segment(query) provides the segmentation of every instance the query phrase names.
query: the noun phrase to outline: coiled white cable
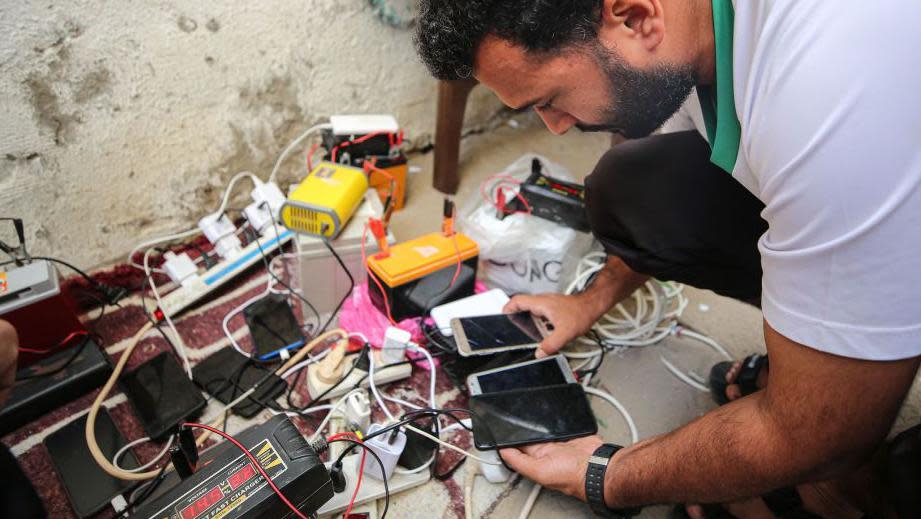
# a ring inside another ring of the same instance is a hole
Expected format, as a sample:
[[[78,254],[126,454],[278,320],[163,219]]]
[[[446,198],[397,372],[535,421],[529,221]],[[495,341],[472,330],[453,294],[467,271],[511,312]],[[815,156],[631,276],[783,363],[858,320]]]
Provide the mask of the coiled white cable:
[[[156,464],[161,459],[165,456],[171,447],[174,441],[174,435],[170,435],[166,444],[162,450],[148,462],[138,467],[130,469],[119,466],[119,460],[127,451],[135,446],[152,441],[150,437],[144,437],[128,443],[116,452],[112,460],[112,465],[118,469],[130,473],[134,473],[141,472]]]
[[[683,292],[683,284],[650,280],[632,294],[633,312],[629,311],[623,303],[619,303],[607,313],[593,326],[592,330],[604,346],[618,350],[631,347],[642,347],[654,345],[671,335],[684,336],[702,342],[727,359],[731,359],[727,351],[712,339],[679,326],[678,321],[689,303]],[[607,258],[603,251],[593,251],[580,259],[574,280],[567,286],[566,294],[578,293],[586,289],[595,274],[604,268]],[[681,371],[663,355],[659,357],[669,372],[695,389],[709,391],[707,387]],[[586,352],[566,351],[562,352],[568,359],[590,359],[601,354],[600,350]],[[578,342],[584,344],[597,344],[597,340],[587,337],[579,337]]]

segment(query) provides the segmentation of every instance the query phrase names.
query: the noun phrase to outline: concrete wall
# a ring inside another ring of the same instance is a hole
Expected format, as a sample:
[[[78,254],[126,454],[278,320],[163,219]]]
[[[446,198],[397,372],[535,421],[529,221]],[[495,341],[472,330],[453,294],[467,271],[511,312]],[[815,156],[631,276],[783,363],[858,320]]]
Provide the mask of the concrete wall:
[[[32,252],[58,255],[87,267],[119,258],[143,238],[188,228],[202,215],[215,208],[226,180],[240,170],[250,170],[266,177],[279,150],[303,129],[336,113],[394,113],[414,141],[429,141],[434,128],[435,86],[413,52],[410,32],[382,24],[366,0],[154,1],[72,0],[65,2],[23,0],[0,5],[0,215],[25,217]],[[484,89],[477,89],[468,112],[468,125],[481,124],[498,111],[499,103]],[[281,179],[290,180],[303,173],[301,157],[288,162]]]

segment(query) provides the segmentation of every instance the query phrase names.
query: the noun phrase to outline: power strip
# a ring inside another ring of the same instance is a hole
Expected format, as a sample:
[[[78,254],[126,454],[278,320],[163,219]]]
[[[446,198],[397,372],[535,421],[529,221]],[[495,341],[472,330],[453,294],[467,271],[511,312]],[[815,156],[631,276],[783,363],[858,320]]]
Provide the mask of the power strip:
[[[262,260],[263,254],[267,255],[291,240],[294,235],[291,231],[284,230],[277,237],[271,229],[266,235],[249,244],[235,255],[224,259],[219,263],[180,287],[162,297],[162,303],[159,309],[165,314],[172,317],[225,284],[257,262]]]
[[[379,350],[373,350],[372,355],[375,355],[375,368],[374,377],[375,385],[379,386],[410,377],[412,373],[412,364],[404,364],[380,368],[376,368],[385,364],[381,359]],[[359,385],[366,388],[370,385],[370,377],[364,376],[369,372],[359,369],[354,369],[350,375],[327,394],[324,399],[334,399],[348,392]],[[320,368],[318,364],[313,364],[308,367],[307,379],[309,395],[314,399],[330,388],[334,383],[326,383],[320,380],[317,375]],[[343,359],[342,373],[348,373],[351,367],[358,358],[359,354],[352,354]]]
[[[343,469],[346,476],[346,487],[344,491],[336,494],[319,509],[318,516],[323,517],[332,517],[345,511],[354,492],[357,481],[357,467],[361,457],[360,450],[356,450],[359,454],[348,456],[343,462]],[[404,474],[396,471],[388,480],[388,487],[391,498],[396,494],[421,485],[429,481],[430,477],[430,470],[423,470],[412,474]],[[369,477],[365,473],[355,501],[355,505],[371,502],[385,497],[383,482],[379,480]],[[373,456],[367,455],[365,464],[376,462]],[[353,513],[357,512],[353,506]]]

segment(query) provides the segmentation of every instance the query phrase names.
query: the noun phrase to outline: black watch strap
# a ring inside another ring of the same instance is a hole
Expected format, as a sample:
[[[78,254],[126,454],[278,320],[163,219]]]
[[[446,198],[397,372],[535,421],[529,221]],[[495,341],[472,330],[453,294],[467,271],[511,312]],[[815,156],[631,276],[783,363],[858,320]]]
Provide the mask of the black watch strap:
[[[585,482],[586,499],[592,510],[599,517],[630,517],[635,514],[637,510],[618,510],[610,509],[606,506],[604,498],[604,484],[607,467],[612,457],[622,447],[612,444],[604,444],[597,448],[589,459]]]

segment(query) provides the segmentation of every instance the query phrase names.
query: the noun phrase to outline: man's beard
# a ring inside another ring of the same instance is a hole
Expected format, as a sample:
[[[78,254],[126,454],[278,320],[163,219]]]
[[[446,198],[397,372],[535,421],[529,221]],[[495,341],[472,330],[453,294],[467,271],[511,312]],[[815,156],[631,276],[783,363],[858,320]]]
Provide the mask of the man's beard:
[[[604,73],[608,83],[608,89],[611,105],[600,113],[600,124],[576,124],[581,131],[619,133],[629,139],[646,137],[659,128],[678,111],[697,82],[693,68],[689,65],[660,65],[650,70],[643,70],[630,67],[615,53],[604,48],[599,45],[591,52]]]

